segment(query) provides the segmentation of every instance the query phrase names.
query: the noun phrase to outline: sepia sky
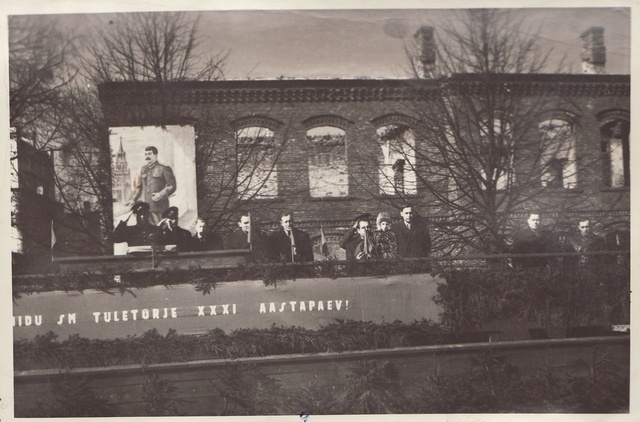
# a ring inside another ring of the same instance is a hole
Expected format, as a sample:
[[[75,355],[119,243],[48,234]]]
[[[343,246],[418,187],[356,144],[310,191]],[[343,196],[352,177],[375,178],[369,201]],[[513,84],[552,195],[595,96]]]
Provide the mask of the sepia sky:
[[[321,78],[405,78],[410,75],[408,62],[404,47],[421,25],[430,25],[436,28],[444,22],[451,21],[453,11],[445,9],[406,9],[366,10],[278,10],[200,11],[200,27],[203,38],[203,51],[229,51],[226,69],[226,79]],[[630,11],[624,8],[569,8],[547,9],[518,9],[512,11],[514,18],[524,18],[523,34],[532,33],[539,29],[543,47],[553,49],[546,72],[555,72],[564,56],[561,72],[581,73],[581,45],[580,34],[592,26],[604,26],[607,52],[607,73],[630,73]],[[81,34],[89,28],[111,20],[117,23],[118,14],[57,15],[63,26]]]

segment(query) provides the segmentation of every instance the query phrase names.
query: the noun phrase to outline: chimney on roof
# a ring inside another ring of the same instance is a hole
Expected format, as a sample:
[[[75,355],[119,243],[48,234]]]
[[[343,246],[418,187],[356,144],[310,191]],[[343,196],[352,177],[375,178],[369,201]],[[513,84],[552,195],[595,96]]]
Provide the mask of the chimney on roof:
[[[606,50],[604,40],[604,27],[591,27],[580,36],[583,42],[583,47],[581,55],[582,63],[582,73],[591,74],[605,74]]]
[[[415,66],[419,77],[424,78],[431,77],[433,71],[435,67],[437,55],[434,34],[434,28],[430,26],[421,26],[415,34],[414,38],[417,48],[417,56],[415,59]]]

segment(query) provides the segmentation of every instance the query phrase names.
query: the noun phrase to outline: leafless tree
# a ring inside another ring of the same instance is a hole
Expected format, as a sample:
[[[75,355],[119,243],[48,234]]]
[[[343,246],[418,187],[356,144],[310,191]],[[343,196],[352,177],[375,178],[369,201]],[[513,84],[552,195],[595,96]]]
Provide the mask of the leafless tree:
[[[77,68],[67,66],[67,58],[75,52],[73,40],[66,37],[58,28],[59,22],[54,18],[46,18],[35,16],[10,16],[9,21],[9,58],[10,100],[10,126],[36,142],[38,124],[56,107],[64,91],[78,74]],[[47,146],[39,144],[43,148]]]
[[[139,13],[110,15],[107,22],[103,16],[95,21],[97,42],[89,47],[90,53],[85,61],[85,66],[94,83],[125,81],[155,82],[161,84],[167,82],[189,80],[216,80],[224,77],[224,67],[227,54],[222,52],[212,54],[203,52],[201,44],[203,39],[199,29],[199,17],[191,18],[186,12],[168,12],[164,13]]]
[[[546,68],[549,51],[540,50],[537,33],[528,31],[522,21],[514,18],[508,11],[471,9],[459,13],[458,18],[438,27],[437,44],[425,45],[420,43],[410,50],[415,76],[434,81],[425,98],[395,112],[412,117],[397,124],[388,124],[378,130],[379,149],[364,159],[363,165],[379,167],[370,180],[378,194],[386,195],[388,203],[398,203],[397,198],[422,205],[432,213],[446,217],[433,222],[438,248],[444,252],[504,252],[508,250],[508,231],[513,213],[531,210],[558,211],[580,206],[559,191],[576,188],[578,172],[573,131],[576,124],[571,112],[580,113],[569,100],[543,88],[534,93],[526,89],[526,79],[520,75],[539,73]],[[427,194],[418,198],[414,196],[418,190]]]

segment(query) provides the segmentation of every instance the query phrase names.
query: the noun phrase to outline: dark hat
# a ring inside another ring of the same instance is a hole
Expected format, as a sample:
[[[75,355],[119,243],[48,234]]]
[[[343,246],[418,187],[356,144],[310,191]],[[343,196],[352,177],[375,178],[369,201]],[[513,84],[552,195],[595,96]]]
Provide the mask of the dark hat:
[[[150,209],[150,205],[148,203],[144,202],[136,202],[132,207],[132,211],[134,214],[138,214],[142,212],[146,212],[148,213]]]
[[[165,218],[177,219],[179,214],[179,211],[177,207],[173,206],[171,207],[170,207],[163,212],[162,217]]]
[[[370,213],[363,213],[358,215],[353,219],[354,223],[361,220],[367,220],[367,222],[370,218]]]

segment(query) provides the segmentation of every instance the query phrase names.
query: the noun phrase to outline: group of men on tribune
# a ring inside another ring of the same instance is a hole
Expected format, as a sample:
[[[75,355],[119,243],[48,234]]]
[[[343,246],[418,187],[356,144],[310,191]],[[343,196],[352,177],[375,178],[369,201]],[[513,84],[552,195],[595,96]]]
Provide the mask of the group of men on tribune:
[[[146,165],[141,168],[139,181],[130,199],[125,205],[132,206],[132,212],[127,219],[120,221],[113,233],[114,242],[127,242],[129,247],[153,245],[174,245],[178,251],[207,251],[225,249],[251,249],[251,261],[267,261],[309,262],[314,260],[313,245],[309,234],[295,227],[292,212],[280,214],[280,227],[268,235],[255,227],[248,213],[239,215],[237,222],[238,227],[224,242],[218,234],[206,232],[206,222],[199,217],[196,221],[194,235],[178,225],[179,209],[169,205],[169,197],[176,189],[176,179],[170,166],[160,164],[157,159],[158,149],[149,145],[145,150]],[[427,226],[410,204],[406,204],[400,210],[401,222],[392,226],[391,216],[385,212],[379,213],[376,219],[376,230],[371,230],[369,213],[358,215],[353,224],[344,234],[339,246],[346,251],[346,259],[356,261],[372,259],[422,258],[431,255],[431,240]],[[510,260],[513,266],[528,267],[547,265],[550,259],[543,254],[558,252],[577,252],[576,256],[570,257],[567,261],[576,265],[585,265],[601,260],[600,256],[587,253],[604,251],[608,248],[604,239],[592,233],[590,219],[579,220],[578,233],[568,237],[560,245],[557,236],[541,227],[540,213],[533,212],[528,215],[527,226],[514,232],[511,253],[521,255]],[[136,225],[128,225],[128,220],[132,215],[136,215]]]

